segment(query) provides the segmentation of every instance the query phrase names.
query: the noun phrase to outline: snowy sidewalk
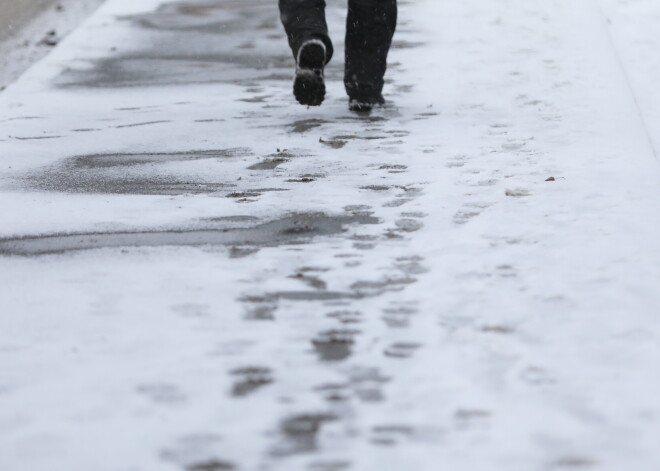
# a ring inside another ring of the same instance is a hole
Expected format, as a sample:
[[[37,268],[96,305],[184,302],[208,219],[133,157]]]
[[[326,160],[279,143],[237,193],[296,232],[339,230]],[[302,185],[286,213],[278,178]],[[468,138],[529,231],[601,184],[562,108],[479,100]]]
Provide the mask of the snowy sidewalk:
[[[321,109],[296,106],[291,95],[292,63],[274,0],[110,1],[0,97],[0,469],[15,471],[157,471],[161,470],[394,471],[521,471],[574,469],[656,471],[660,463],[660,322],[660,106],[659,7],[651,0],[622,1],[424,0],[402,3],[387,87],[388,106],[364,118],[349,113],[341,82],[341,52],[328,70],[329,98]],[[330,2],[328,15],[333,37],[340,52],[345,2]]]

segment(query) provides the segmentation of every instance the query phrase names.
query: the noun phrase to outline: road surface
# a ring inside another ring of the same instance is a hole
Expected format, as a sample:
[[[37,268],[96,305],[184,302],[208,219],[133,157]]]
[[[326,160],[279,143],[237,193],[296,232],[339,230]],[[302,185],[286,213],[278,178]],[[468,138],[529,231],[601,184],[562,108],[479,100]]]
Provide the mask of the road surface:
[[[110,1],[0,96],[0,467],[14,471],[157,471],[164,470],[403,471],[658,470],[660,419],[660,168],[658,163],[660,7],[652,0],[559,0],[552,2],[465,0],[403,2],[386,85],[387,106],[365,117],[349,113],[341,82],[341,53],[328,69],[328,99],[322,108],[300,108],[291,97],[292,60],[273,0]],[[329,26],[340,51],[345,11],[340,2],[329,5]]]

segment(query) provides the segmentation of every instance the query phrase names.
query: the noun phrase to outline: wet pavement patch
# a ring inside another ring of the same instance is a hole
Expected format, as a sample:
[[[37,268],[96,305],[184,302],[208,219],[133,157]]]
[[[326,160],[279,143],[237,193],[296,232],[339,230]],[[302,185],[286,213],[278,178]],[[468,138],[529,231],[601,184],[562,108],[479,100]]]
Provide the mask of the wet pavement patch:
[[[417,343],[405,342],[398,342],[390,346],[384,351],[384,355],[391,358],[398,358],[403,359],[411,357],[415,351],[421,347],[421,345]]]
[[[56,85],[63,87],[115,88],[120,87],[179,85],[189,85],[203,83],[233,83],[238,84],[260,80],[290,80],[293,58],[278,43],[273,41],[274,37],[285,39],[278,21],[277,5],[267,0],[252,0],[239,2],[188,1],[167,3],[150,12],[123,17],[124,22],[148,40],[113,51],[105,57],[91,61],[86,66],[67,68],[55,81]],[[244,31],[255,32],[249,43],[245,43]],[[253,102],[262,102],[267,96],[243,98]]]
[[[244,191],[242,192],[232,192],[226,195],[227,198],[243,199],[246,198],[253,198],[261,196],[261,193],[257,192]]]
[[[409,276],[401,278],[387,278],[377,281],[357,281],[350,286],[350,291],[329,291],[325,290],[305,291],[285,291],[271,292],[264,296],[271,300],[278,300],[282,299],[290,301],[325,301],[330,302],[335,301],[352,300],[376,297],[388,292],[402,291],[406,286],[417,282],[417,279]]]
[[[272,158],[263,160],[263,161],[248,167],[249,170],[272,170],[283,164],[288,162],[289,159],[281,157]]]
[[[341,120],[352,121],[358,121],[362,122],[375,123],[387,121],[387,117],[365,114],[358,114],[349,116],[341,118]]]
[[[583,469],[596,467],[599,463],[598,461],[590,457],[582,456],[568,456],[559,459],[554,463],[553,468],[560,469]]]
[[[185,471],[227,471],[236,469],[234,465],[230,463],[213,459],[214,460],[205,461],[191,464],[185,467]]]
[[[243,98],[236,100],[238,101],[248,103],[264,103],[269,98],[273,96],[271,95],[263,95],[261,96],[257,96],[249,98]]]
[[[323,399],[329,402],[342,402],[350,400],[351,396],[351,392],[348,384],[334,383],[327,383],[316,387],[314,391],[319,392]]]
[[[291,301],[333,301],[347,299],[358,299],[365,296],[355,292],[333,291],[282,291],[270,293],[271,296],[277,299],[283,299]]]
[[[300,120],[296,121],[290,125],[291,129],[290,130],[291,133],[304,133],[310,130],[321,126],[324,124],[330,123],[330,121],[319,119],[308,119],[304,120]]]
[[[138,127],[150,125],[168,123],[172,121],[166,120],[159,120],[157,121],[153,121],[134,123],[122,125],[115,126],[115,128],[119,129],[126,128]]]
[[[409,198],[399,198],[397,199],[389,202],[382,205],[383,207],[387,207],[391,208],[403,206],[413,200]]]
[[[408,167],[406,165],[394,164],[384,164],[377,168],[380,168],[378,169],[397,170],[407,170]]]
[[[344,141],[357,140],[375,140],[386,139],[386,137],[384,136],[368,136],[348,135],[338,135],[331,138],[334,140]]]
[[[215,193],[228,190],[236,185],[219,182],[207,182],[185,181],[165,176],[137,178],[123,178],[119,175],[113,180],[76,179],[72,175],[66,176],[53,174],[40,181],[32,181],[36,184],[31,188],[37,190],[79,193],[127,194],[132,195],[175,195]]]
[[[19,140],[35,140],[56,139],[64,137],[62,136],[56,135],[58,136],[37,136],[21,137],[15,136],[12,138]]]
[[[369,216],[333,216],[322,213],[296,213],[263,223],[246,227],[237,227],[236,224],[217,222],[205,229],[186,229],[129,232],[99,232],[64,234],[54,234],[0,239],[0,255],[33,256],[103,248],[151,247],[195,247],[227,245],[232,246],[275,246],[308,242],[314,237],[341,234],[347,224],[377,224],[379,219]],[[333,293],[321,292],[331,298]]]
[[[247,80],[256,80],[289,81],[291,76],[290,56],[278,56],[251,54],[240,54],[243,50],[236,49],[234,53],[221,51],[215,54],[195,54],[182,50],[177,52],[172,40],[169,54],[153,50],[117,57],[111,57],[91,61],[90,68],[72,69],[66,70],[55,80],[55,84],[62,88],[100,88],[145,87],[177,85],[181,86],[211,83],[221,83],[240,84]],[[278,70],[278,66],[282,70],[282,74],[265,73],[271,70]],[[202,36],[199,41],[206,40]]]
[[[516,329],[513,327],[505,325],[486,325],[482,326],[480,330],[485,333],[502,334],[512,334],[516,332]]]
[[[125,20],[135,22],[146,28],[161,30],[184,31],[194,30],[220,34],[229,30],[238,31],[243,30],[243,22],[238,20],[247,19],[254,15],[254,8],[263,7],[263,1],[228,1],[219,3],[208,1],[184,2],[172,2],[161,5],[155,11],[139,15],[124,17]]]
[[[352,467],[352,463],[347,461],[322,461],[318,462],[312,463],[307,467],[308,471],[348,471]]]
[[[275,455],[284,455],[295,454],[314,451],[317,447],[317,436],[324,424],[337,420],[336,415],[325,413],[319,414],[304,414],[293,416],[283,421],[281,425],[281,431],[288,444],[282,449],[279,449],[274,452]]]
[[[363,186],[359,188],[363,190],[378,191],[387,191],[391,188],[390,186],[382,185],[366,185],[368,186]]]
[[[407,285],[414,284],[417,280],[411,277],[407,277],[403,278],[389,278],[379,281],[359,281],[352,284],[351,289],[363,296],[374,296],[389,291],[400,291]]]
[[[354,324],[362,322],[362,313],[358,311],[340,310],[342,311],[334,311],[327,314],[327,317],[336,319],[340,322],[344,324]]]
[[[208,150],[196,150],[180,152],[158,152],[136,153],[116,153],[84,155],[72,157],[65,160],[62,166],[68,170],[75,169],[92,169],[152,164],[210,159],[238,157],[250,156],[252,154],[249,148],[239,147],[235,148]]]
[[[272,373],[270,369],[261,367],[248,367],[237,369],[231,372],[236,379],[232,389],[232,395],[235,397],[241,397],[246,396],[273,382]]]
[[[383,316],[382,318],[388,327],[393,328],[405,328],[409,326],[411,317],[419,312],[416,307],[406,306],[405,305],[399,306],[393,306],[383,309]]]
[[[16,183],[21,189],[74,193],[130,194],[141,195],[172,195],[214,193],[227,190],[237,186],[232,182],[216,181],[214,175],[193,175],[187,177],[180,171],[178,175],[168,175],[165,165],[172,163],[206,160],[220,160],[253,155],[248,148],[229,148],[225,149],[175,152],[120,153],[95,154],[74,156],[18,177]]]
[[[396,227],[400,230],[404,232],[414,232],[419,230],[424,227],[423,223],[415,219],[405,218],[404,219],[400,219],[395,222]]]
[[[379,402],[383,400],[384,396],[382,392],[382,388],[384,384],[390,381],[389,377],[383,376],[378,368],[366,367],[357,367],[350,373],[351,381],[351,386],[358,398],[364,402]]]
[[[372,435],[371,442],[377,445],[384,446],[395,446],[403,439],[407,439],[412,438],[414,431],[412,427],[405,425],[380,425],[372,427]]]
[[[423,259],[420,257],[419,259],[413,258],[407,259],[403,258],[397,259],[396,268],[400,270],[407,275],[418,275],[427,273],[430,271],[428,267],[422,264]]]
[[[413,42],[402,40],[397,40],[392,43],[392,48],[395,49],[407,49],[420,47],[425,45],[425,43],[423,42]]]
[[[248,170],[272,170],[296,157],[308,156],[308,154],[303,151],[297,150],[290,150],[286,149],[282,150],[278,149],[276,153],[271,154],[267,156],[262,161],[248,167]]]
[[[260,249],[256,247],[244,247],[232,246],[229,250],[229,254],[230,258],[238,259],[239,258],[244,258],[257,253]]]
[[[256,302],[245,301],[247,308],[247,312],[245,317],[247,320],[258,321],[271,321],[275,320],[275,313],[278,308],[277,302],[271,301]]]
[[[323,138],[319,138],[319,142],[331,148],[336,149],[340,149],[344,147],[348,142],[349,141],[336,139],[324,140]]]
[[[322,361],[340,361],[344,360],[350,356],[352,347],[354,343],[354,337],[361,332],[357,330],[345,329],[336,329],[323,332],[316,338],[312,342],[314,348]]]
[[[172,445],[162,450],[160,454],[161,459],[183,470],[190,471],[217,471],[232,470],[236,468],[232,463],[218,458],[215,452],[221,439],[219,436],[213,433],[197,433],[179,437]]]
[[[290,278],[298,280],[304,283],[313,288],[320,290],[327,290],[327,283],[320,278],[306,273],[300,273],[300,272],[288,277]]]
[[[372,207],[367,205],[349,205],[342,208],[346,211],[355,215],[369,215],[373,214]]]

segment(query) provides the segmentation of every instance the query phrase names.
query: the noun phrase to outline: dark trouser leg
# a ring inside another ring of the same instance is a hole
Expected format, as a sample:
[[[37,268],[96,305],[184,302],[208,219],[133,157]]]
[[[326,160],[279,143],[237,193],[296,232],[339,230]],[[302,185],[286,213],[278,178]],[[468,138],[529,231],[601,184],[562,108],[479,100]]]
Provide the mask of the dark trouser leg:
[[[295,59],[302,43],[311,39],[320,39],[326,45],[326,62],[329,62],[333,53],[333,46],[328,34],[328,30],[325,17],[325,7],[326,5],[324,0],[279,0],[279,5],[281,20],[284,26],[292,52]]]
[[[387,62],[387,57],[397,22],[397,0],[349,0],[346,40],[346,54],[345,85],[348,96],[359,100],[371,98],[381,97]]]

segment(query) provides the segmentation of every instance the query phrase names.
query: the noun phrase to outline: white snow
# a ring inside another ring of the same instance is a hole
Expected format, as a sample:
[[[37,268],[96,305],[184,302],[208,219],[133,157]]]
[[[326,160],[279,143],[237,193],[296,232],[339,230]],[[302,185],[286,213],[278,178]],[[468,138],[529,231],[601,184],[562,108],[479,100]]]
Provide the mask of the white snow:
[[[109,0],[95,15],[0,96],[0,254],[9,239],[53,234],[204,229],[214,227],[209,218],[252,216],[267,221],[295,212],[321,212],[331,215],[374,213],[380,224],[349,224],[343,234],[317,237],[312,243],[264,247],[242,258],[230,258],[230,247],[124,247],[31,256],[0,255],[0,470],[29,471],[222,469],[220,461],[242,470],[328,470],[515,471],[574,469],[656,471],[660,462],[660,322],[660,105],[659,78],[660,5],[650,0],[553,1],[421,0],[403,4],[385,92],[392,103],[369,121],[350,116],[341,83],[344,5],[330,4],[328,22],[339,52],[328,70],[328,101],[322,108],[306,109],[294,104],[289,82],[266,76],[294,66],[279,59],[289,54],[274,2],[216,2],[229,7],[212,13],[236,21],[269,21],[264,29],[201,35],[206,41],[255,42],[245,53],[271,58],[269,63],[209,64],[181,75],[177,63],[134,72],[164,80],[147,86],[84,87],[67,84],[70,70],[93,70],[92,60],[159,50],[174,33],[141,28],[125,16],[155,11],[160,1]],[[247,147],[234,156],[110,168],[91,176],[73,165],[71,157],[118,153],[167,153]],[[120,194],[98,190],[100,185],[139,177],[237,185],[214,193]],[[353,339],[344,361],[323,361],[316,347],[331,336]],[[257,366],[264,384],[246,396],[232,396],[232,390]],[[285,148],[295,155],[272,171],[247,169]],[[275,188],[244,204],[226,193]],[[299,120],[320,120],[307,132],[292,132]],[[220,73],[221,83],[210,83],[206,74]],[[60,190],[78,184],[92,192]],[[312,183],[288,182],[312,174]],[[343,148],[332,148],[327,141],[345,141]],[[273,319],[254,320],[257,311]]]

